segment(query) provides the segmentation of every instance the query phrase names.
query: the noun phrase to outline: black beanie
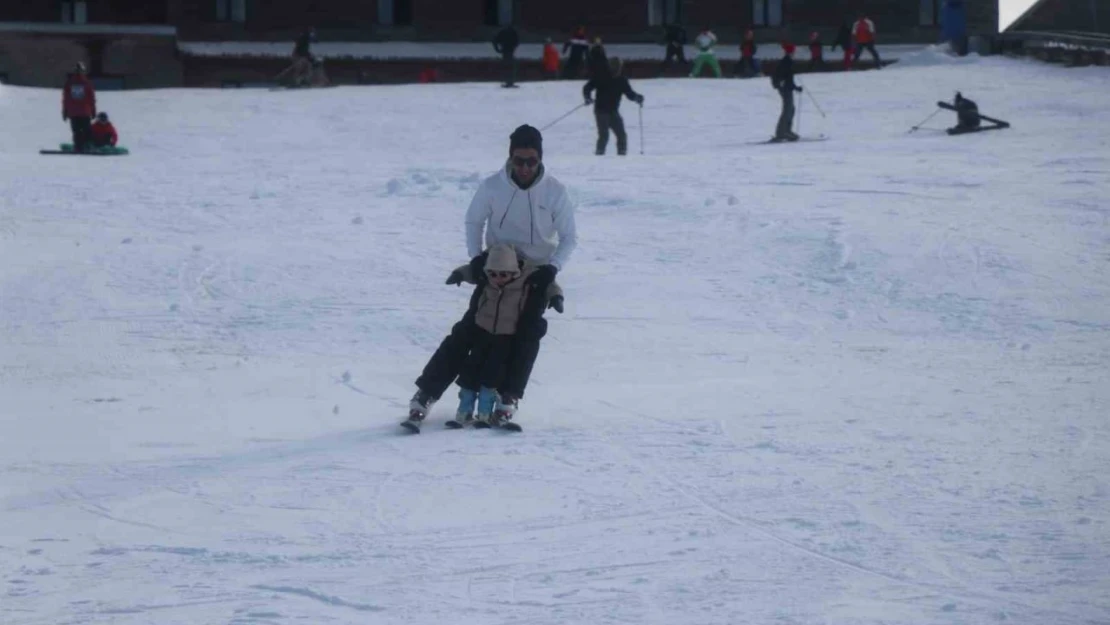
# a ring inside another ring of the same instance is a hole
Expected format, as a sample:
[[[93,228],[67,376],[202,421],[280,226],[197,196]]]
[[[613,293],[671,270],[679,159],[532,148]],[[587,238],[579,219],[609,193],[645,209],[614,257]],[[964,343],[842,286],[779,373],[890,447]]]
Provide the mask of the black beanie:
[[[525,149],[530,148],[536,150],[539,158],[542,160],[543,151],[542,146],[542,136],[539,130],[529,125],[525,124],[520,126],[514,130],[510,137],[510,153],[515,149]]]

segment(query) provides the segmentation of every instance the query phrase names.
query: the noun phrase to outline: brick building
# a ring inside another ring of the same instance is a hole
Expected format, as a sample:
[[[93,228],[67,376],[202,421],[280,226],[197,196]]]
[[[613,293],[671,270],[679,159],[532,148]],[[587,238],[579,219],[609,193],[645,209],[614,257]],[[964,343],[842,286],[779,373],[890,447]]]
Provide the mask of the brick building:
[[[583,24],[609,42],[657,41],[666,22],[678,21],[693,31],[710,25],[724,43],[737,42],[745,29],[754,28],[760,41],[778,41],[785,37],[800,41],[815,29],[830,39],[840,23],[865,12],[877,25],[881,43],[935,42],[939,39],[941,17],[946,3],[962,3],[966,11],[969,35],[997,34],[998,0],[3,0],[0,4],[0,78],[21,84],[58,84],[74,58],[89,58],[92,72],[106,82],[117,76],[128,88],[182,85],[182,60],[176,52],[177,41],[291,40],[304,26],[316,26],[321,41],[488,41],[500,25],[513,21],[527,42],[550,36],[561,42],[575,25]]]

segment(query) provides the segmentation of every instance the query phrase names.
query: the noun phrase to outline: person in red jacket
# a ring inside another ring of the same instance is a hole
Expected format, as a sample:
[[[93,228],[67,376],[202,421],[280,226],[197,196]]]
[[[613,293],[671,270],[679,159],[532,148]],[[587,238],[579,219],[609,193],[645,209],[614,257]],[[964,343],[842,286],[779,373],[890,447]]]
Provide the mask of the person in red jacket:
[[[116,146],[118,139],[118,135],[114,127],[111,123],[106,112],[99,112],[96,117],[96,121],[91,126],[91,142],[94,147],[98,147]]]
[[[811,33],[809,45],[810,55],[809,71],[823,71],[824,67],[823,54],[823,45],[820,40],[819,32],[815,31]]]
[[[86,151],[90,140],[91,120],[96,114],[95,93],[92,82],[87,78],[85,64],[80,62],[75,65],[75,71],[68,75],[63,89],[62,112],[62,120],[70,122],[72,132],[74,151]]]
[[[558,49],[553,43],[551,38],[546,38],[543,49],[542,64],[545,75],[549,78],[558,78],[560,66],[560,54]]]
[[[853,34],[856,44],[854,52],[853,63],[858,61],[862,53],[863,49],[867,49],[875,61],[877,69],[881,69],[882,65],[881,60],[875,46],[875,37],[876,31],[874,23],[863,14],[855,24],[853,28]]]

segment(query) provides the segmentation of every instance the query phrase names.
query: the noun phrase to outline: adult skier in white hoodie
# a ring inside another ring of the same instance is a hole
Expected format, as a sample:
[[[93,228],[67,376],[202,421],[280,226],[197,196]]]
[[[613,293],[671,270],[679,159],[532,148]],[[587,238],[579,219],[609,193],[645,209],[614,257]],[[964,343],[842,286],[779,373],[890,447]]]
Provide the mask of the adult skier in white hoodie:
[[[499,388],[495,414],[502,421],[511,419],[523,394],[539,351],[539,344],[548,329],[542,313],[551,306],[561,313],[562,297],[546,300],[547,288],[567,262],[577,244],[575,209],[564,186],[546,171],[543,164],[542,134],[531,125],[521,125],[510,136],[509,159],[500,171],[481,183],[467,211],[465,220],[467,249],[474,272],[482,272],[485,261],[483,249],[499,243],[512,245],[523,260],[539,266],[527,279],[530,291],[518,324],[504,384]],[[456,378],[467,355],[466,329],[474,322],[469,311],[443,340],[416,381],[418,389],[410,402],[410,420],[420,421]],[[463,276],[456,270],[447,278],[447,284],[460,284]]]

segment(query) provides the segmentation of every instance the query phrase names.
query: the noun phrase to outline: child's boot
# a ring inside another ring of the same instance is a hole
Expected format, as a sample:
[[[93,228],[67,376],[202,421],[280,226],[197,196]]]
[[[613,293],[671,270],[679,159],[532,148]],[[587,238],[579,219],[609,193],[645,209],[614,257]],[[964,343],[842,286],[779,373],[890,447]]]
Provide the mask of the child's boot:
[[[482,387],[479,392],[475,420],[475,427],[482,428],[489,428],[491,421],[498,398],[497,392],[493,389],[486,387]]]

